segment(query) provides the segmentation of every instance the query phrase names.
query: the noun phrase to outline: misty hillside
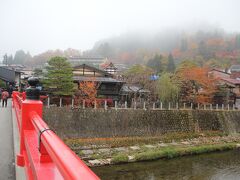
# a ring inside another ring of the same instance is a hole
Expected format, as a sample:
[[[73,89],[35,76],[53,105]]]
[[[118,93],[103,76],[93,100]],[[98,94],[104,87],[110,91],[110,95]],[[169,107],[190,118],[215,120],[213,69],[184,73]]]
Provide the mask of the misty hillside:
[[[87,53],[101,55],[109,58],[115,61],[129,63],[131,64],[136,63],[144,63],[156,54],[161,54],[166,55],[172,53],[177,62],[186,59],[190,59],[201,58],[207,61],[213,58],[219,58],[230,59],[235,61],[240,58],[240,35],[237,33],[229,33],[219,28],[209,28],[205,27],[200,29],[188,30],[182,30],[172,29],[164,30],[157,32],[153,33],[149,33],[144,32],[140,33],[127,33],[117,36],[101,40],[96,42],[92,50]]]
[[[156,55],[161,55],[165,62],[169,54],[173,56],[175,65],[185,60],[190,60],[194,61],[201,66],[206,65],[211,67],[226,68],[233,64],[240,64],[240,33],[230,33],[218,28],[209,26],[193,27],[187,27],[184,29],[172,29],[162,30],[158,32],[137,32],[139,33],[130,32],[113,37],[97,41],[92,49],[82,52],[79,50],[70,48],[65,50],[49,50],[31,57],[30,53],[19,50],[14,55],[9,55],[2,63],[15,64],[21,64],[34,67],[43,65],[45,63],[52,57],[57,56],[62,56],[67,58],[71,56],[99,56],[106,57],[113,62],[129,64],[147,64],[150,60],[154,59]]]

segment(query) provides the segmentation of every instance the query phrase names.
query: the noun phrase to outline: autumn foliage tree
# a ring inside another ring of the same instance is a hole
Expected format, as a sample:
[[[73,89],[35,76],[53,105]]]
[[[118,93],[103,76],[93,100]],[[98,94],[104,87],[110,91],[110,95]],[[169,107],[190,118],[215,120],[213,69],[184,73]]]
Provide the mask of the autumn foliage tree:
[[[87,104],[85,105],[92,105],[96,99],[97,93],[97,87],[95,82],[91,81],[84,81],[79,84],[79,90],[75,93],[75,97],[76,96],[78,100],[82,101],[82,99],[83,101],[84,99]]]
[[[204,67],[199,67],[192,64],[184,64],[186,65],[178,69],[177,74],[181,88],[181,94],[180,92],[181,100],[184,102],[190,102],[194,104],[201,103],[199,104],[211,103],[213,99],[214,94],[216,91],[216,83],[215,85],[216,80],[212,77],[208,76],[208,69]]]

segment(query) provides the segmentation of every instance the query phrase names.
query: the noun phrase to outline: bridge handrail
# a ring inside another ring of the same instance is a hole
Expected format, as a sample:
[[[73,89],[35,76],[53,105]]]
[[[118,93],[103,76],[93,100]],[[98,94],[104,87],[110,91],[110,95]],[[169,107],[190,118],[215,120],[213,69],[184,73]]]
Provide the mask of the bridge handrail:
[[[78,179],[79,177],[83,178],[85,174],[86,175],[85,179],[91,179],[89,175],[89,174],[93,177],[95,177],[95,174],[81,161],[79,161],[79,159],[76,154],[71,151],[55,133],[53,132],[36,112],[32,112],[31,116],[32,122],[37,132],[44,132],[40,135],[39,140],[41,140],[40,144],[40,151],[42,151],[41,146],[42,144],[53,161],[57,166],[61,173],[64,177],[64,179]],[[76,172],[76,167],[80,167],[82,168],[77,171]]]
[[[99,179],[77,155],[68,147],[64,143],[47,125],[42,118],[42,108],[43,106],[41,100],[28,100],[30,99],[23,100],[21,93],[17,92],[13,92],[13,107],[15,111],[18,123],[20,135],[20,152],[17,158],[17,164],[20,166],[25,166],[26,176],[30,179],[72,179],[95,180]]]
[[[15,110],[15,113],[17,117],[18,130],[20,131],[21,127],[21,115],[20,117],[21,112],[21,108],[23,100],[22,94],[18,92],[14,92],[12,95],[13,98],[12,99],[13,106]]]

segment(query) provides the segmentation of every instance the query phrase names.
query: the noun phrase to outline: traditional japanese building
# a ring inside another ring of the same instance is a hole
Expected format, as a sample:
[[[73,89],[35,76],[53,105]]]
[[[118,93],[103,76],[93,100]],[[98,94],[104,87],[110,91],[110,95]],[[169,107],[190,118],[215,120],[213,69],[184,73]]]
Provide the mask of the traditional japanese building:
[[[117,67],[115,67],[115,66],[112,62],[109,62],[105,63],[100,65],[100,66],[104,71],[109,73],[112,74],[116,74],[117,72]]]
[[[98,68],[100,67],[100,64],[104,63],[106,60],[106,58],[99,56],[73,56],[75,57],[70,57],[68,58],[68,62],[70,62],[70,63],[74,68],[74,66],[78,66],[84,64],[88,64],[86,65],[92,66]]]
[[[0,66],[0,79],[4,81],[8,84],[15,85],[13,86],[19,87],[21,83],[21,76],[22,72],[13,68],[6,66]]]
[[[149,99],[150,91],[148,89],[144,89],[141,85],[135,84],[124,84],[121,89],[120,91],[121,101],[125,102],[126,100],[130,106],[132,103],[132,101],[137,102],[143,102]]]
[[[240,65],[232,65],[229,69],[230,73],[231,73],[230,77],[233,79],[240,79]]]
[[[82,82],[96,82],[97,86],[97,95],[101,97],[102,98],[106,98],[110,99],[117,100],[119,99],[120,89],[121,89],[124,82],[120,80],[113,78],[113,74],[111,74],[103,70],[84,64],[81,65],[73,67],[73,78],[74,82],[79,84]]]
[[[209,76],[220,79],[221,78],[230,78],[230,73],[227,72],[221,69],[220,69],[215,68],[211,69],[208,73]]]
[[[240,106],[240,79],[237,77],[240,77],[239,71],[240,72],[239,66],[234,65],[230,67],[230,71],[229,72],[223,71],[225,70],[216,69],[216,68],[209,71],[208,75],[211,76],[216,79],[217,88],[217,92],[215,93],[214,100],[216,104],[235,104],[236,107]]]

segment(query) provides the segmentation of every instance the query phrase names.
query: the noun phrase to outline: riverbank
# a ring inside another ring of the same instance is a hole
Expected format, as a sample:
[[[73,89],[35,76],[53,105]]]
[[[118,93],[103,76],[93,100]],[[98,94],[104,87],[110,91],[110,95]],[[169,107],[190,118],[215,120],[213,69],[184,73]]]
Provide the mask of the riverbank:
[[[103,180],[124,180],[141,179],[146,180],[150,179],[171,180],[186,179],[203,180],[216,179],[214,180],[233,179],[240,179],[240,161],[239,150],[230,150],[228,151],[206,153],[197,155],[189,156],[185,156],[177,158],[169,159],[162,159],[151,161],[143,161],[141,162],[110,165],[106,166],[92,167],[90,168]]]
[[[79,157],[83,160],[90,166],[100,166],[112,164],[126,163],[133,162],[154,160],[164,158],[173,158],[181,156],[200,154],[210,152],[230,150],[239,148],[240,144],[240,134],[231,135],[227,135],[223,133],[217,131],[217,132],[192,133],[173,133],[169,134],[159,137],[134,137],[129,138],[125,137],[123,138],[106,138],[84,139],[70,139],[64,140]]]

